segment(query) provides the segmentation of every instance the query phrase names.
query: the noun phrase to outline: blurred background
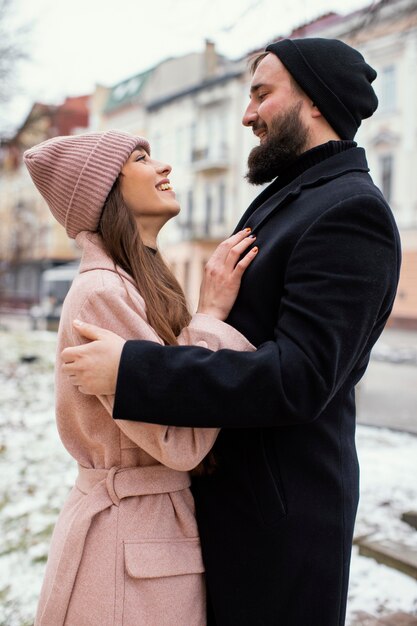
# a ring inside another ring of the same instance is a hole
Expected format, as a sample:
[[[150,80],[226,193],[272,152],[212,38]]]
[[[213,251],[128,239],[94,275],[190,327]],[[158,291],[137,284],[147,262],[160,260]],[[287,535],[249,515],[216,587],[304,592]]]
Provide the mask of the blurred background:
[[[0,0],[0,533],[0,626],[31,626],[53,525],[74,477],[75,466],[60,443],[55,429],[53,375],[57,329],[62,303],[78,267],[80,252],[52,217],[21,162],[24,150],[43,140],[58,135],[115,128],[148,137],[154,156],[174,165],[171,180],[182,207],[181,215],[162,230],[160,247],[183,286],[193,310],[196,304],[203,266],[218,242],[229,235],[242,212],[260,191],[245,181],[247,155],[255,143],[251,132],[240,124],[249,93],[248,59],[269,42],[284,37],[325,37],[341,39],[359,49],[379,74],[375,84],[380,108],[361,128],[355,140],[366,149],[372,176],[393,209],[402,237],[403,263],[398,295],[387,327],[373,351],[370,366],[358,388],[358,449],[361,465],[361,501],[355,535],[347,622],[350,626],[386,624],[417,625],[417,89],[417,0],[382,0],[370,3],[359,0],[162,0],[156,3],[101,0]]]

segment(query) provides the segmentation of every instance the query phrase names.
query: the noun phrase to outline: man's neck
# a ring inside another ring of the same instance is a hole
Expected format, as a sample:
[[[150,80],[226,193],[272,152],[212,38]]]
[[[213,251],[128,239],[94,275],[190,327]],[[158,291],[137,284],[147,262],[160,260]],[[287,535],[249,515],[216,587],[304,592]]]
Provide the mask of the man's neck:
[[[282,188],[300,175],[305,171],[328,158],[357,146],[356,142],[345,140],[332,140],[325,143],[315,146],[304,152],[295,160],[282,170],[276,181],[278,188]]]

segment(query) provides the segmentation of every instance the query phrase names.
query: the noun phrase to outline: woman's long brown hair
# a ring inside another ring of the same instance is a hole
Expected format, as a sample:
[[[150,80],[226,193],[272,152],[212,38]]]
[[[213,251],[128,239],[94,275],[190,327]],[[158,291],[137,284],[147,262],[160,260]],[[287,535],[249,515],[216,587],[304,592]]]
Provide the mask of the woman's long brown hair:
[[[162,339],[166,345],[178,345],[177,337],[180,333],[190,322],[191,316],[187,308],[186,300],[183,290],[171,271],[164,262],[159,252],[151,250],[145,246],[142,240],[134,218],[125,204],[117,180],[109,194],[105,203],[97,232],[101,235],[105,250],[116,265],[120,267],[132,277],[138,290],[145,302],[148,322]],[[196,476],[211,474],[217,466],[215,454],[211,450],[206,457],[191,473]]]
[[[138,290],[145,302],[148,322],[162,339],[166,345],[177,345],[177,337],[183,328],[188,325],[191,316],[188,310],[184,293],[176,278],[164,262],[160,253],[149,249],[144,245],[135,221],[131,213],[125,204],[117,180],[109,194],[105,203],[98,228],[98,232],[102,238],[105,250],[114,262],[132,277]]]

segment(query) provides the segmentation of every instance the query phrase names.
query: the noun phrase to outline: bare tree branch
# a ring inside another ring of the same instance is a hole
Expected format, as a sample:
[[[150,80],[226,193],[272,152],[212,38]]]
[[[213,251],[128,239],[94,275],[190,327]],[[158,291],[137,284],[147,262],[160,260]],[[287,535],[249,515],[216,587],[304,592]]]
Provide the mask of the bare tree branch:
[[[12,4],[12,0],[0,0],[0,102],[8,102],[14,94],[16,71],[19,62],[27,57],[24,41],[25,35],[27,32],[27,27],[13,28],[11,16]]]

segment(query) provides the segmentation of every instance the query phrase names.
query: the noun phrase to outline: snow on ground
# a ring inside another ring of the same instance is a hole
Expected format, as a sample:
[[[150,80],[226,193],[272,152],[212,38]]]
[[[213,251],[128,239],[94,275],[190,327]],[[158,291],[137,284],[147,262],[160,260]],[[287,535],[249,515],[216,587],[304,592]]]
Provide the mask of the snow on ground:
[[[53,371],[55,356],[56,334],[42,331],[0,332],[0,531],[2,539],[0,546],[0,626],[31,626],[44,570],[51,531],[59,510],[75,477],[75,465],[59,441],[54,421],[53,394]],[[417,548],[417,532],[400,520],[401,513],[417,506],[417,483],[416,478],[417,436],[366,427],[358,427],[357,443],[361,467],[361,499],[357,522],[357,535],[375,533],[375,538],[389,538]],[[378,615],[401,610],[417,615],[417,584],[415,580],[359,555],[354,547],[352,562],[348,612],[348,622],[353,624],[356,610]],[[38,357],[34,362],[22,362],[22,357]]]
[[[37,599],[43,574],[50,536],[56,518],[75,473],[73,463],[59,441],[54,421],[53,374],[55,355],[56,335],[51,332],[12,334],[0,333],[0,531],[2,539],[0,547],[0,626],[28,626],[32,624]],[[38,356],[38,361],[30,363],[20,363],[20,357]]]
[[[361,470],[361,490],[360,503],[356,523],[355,536],[362,536],[372,532],[372,540],[389,539],[417,549],[417,531],[401,520],[401,514],[412,509],[417,511],[417,436],[368,427],[360,426],[357,431],[357,447]],[[354,547],[351,566],[348,615],[352,616],[356,611],[364,611],[377,615],[399,611],[417,615],[417,581],[412,578],[367,558],[358,555],[358,548]]]

